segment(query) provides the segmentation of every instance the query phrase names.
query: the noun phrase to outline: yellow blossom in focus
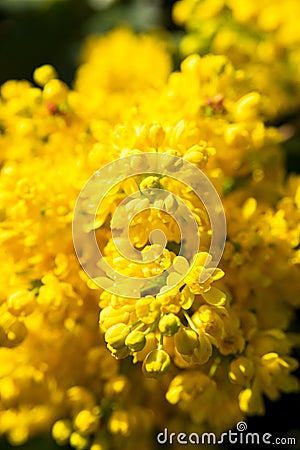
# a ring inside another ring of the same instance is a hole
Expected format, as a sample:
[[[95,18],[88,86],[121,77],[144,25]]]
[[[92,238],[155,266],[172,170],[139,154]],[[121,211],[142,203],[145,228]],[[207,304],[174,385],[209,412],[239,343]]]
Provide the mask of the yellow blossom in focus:
[[[285,5],[255,2],[182,0],[175,5],[174,14],[178,22],[186,23],[191,32],[183,39],[182,49],[195,46],[204,56],[190,54],[175,71],[171,67],[171,56],[164,41],[153,34],[137,35],[123,27],[87,41],[72,90],[58,76],[53,67],[45,65],[34,70],[33,82],[8,80],[1,88],[0,117],[1,168],[0,173],[0,250],[1,268],[0,299],[0,433],[16,446],[35,436],[50,431],[56,443],[80,450],[117,450],[134,447],[138,441],[144,450],[153,448],[153,432],[162,424],[171,429],[226,431],[248,415],[265,413],[264,396],[274,401],[283,393],[296,392],[300,385],[293,374],[299,364],[291,355],[299,337],[289,332],[299,301],[300,181],[298,175],[286,176],[278,129],[264,123],[264,117],[276,117],[277,109],[292,110],[298,99],[271,82],[270,66],[280,80],[287,63],[285,80],[293,85],[298,61],[298,5],[292,0]],[[94,236],[107,263],[113,268],[91,280],[77,261],[72,238],[72,222],[77,196],[91,175],[110,162],[131,155],[131,165],[139,174],[122,180],[110,189],[95,214],[91,212],[97,197],[93,192],[84,205],[84,213],[91,219],[83,232]],[[189,185],[161,173],[144,173],[143,158],[145,152],[173,155],[197,167],[208,177],[221,199],[226,216],[227,230],[224,255],[216,268],[213,257],[211,220],[204,204]],[[200,242],[190,258],[182,252],[188,227],[180,228],[173,215],[184,216],[177,196],[186,204],[199,232]],[[118,206],[128,227],[128,241],[112,237],[113,217]],[[151,208],[149,198],[157,187],[171,193]],[[150,234],[158,228],[164,233],[167,245],[152,244]],[[124,294],[134,282],[142,286],[136,299]],[[122,205],[129,195],[148,189],[147,193]],[[250,32],[255,25],[265,38],[262,43]],[[236,23],[249,30],[241,39]],[[224,10],[233,12],[230,20],[224,22]],[[121,284],[114,270],[128,279]],[[209,49],[218,50],[218,55],[207,54]],[[119,243],[128,251],[121,255]]]

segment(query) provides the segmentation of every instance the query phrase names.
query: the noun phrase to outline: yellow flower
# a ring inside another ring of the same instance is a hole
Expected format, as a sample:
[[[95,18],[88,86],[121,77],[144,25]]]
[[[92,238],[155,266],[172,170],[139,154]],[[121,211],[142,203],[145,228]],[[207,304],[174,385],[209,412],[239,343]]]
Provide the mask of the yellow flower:
[[[119,410],[114,412],[111,417],[108,425],[109,429],[109,431],[113,434],[119,434],[124,436],[128,436],[130,433],[130,420],[128,412],[126,411]]]
[[[185,278],[185,281],[190,290],[194,294],[200,294],[204,293],[210,289],[210,284],[215,280],[217,280],[223,277],[224,273],[221,269],[217,268],[214,270],[206,268],[206,267],[210,262],[212,258],[208,253],[202,252],[197,255],[197,256],[191,270]],[[207,280],[203,283],[201,283],[201,277],[206,277],[206,274],[211,274]]]
[[[210,410],[212,406],[212,399],[214,395],[216,395],[216,383],[206,375],[198,371],[191,371],[177,376],[171,381],[165,398],[172,404],[178,404],[180,409],[191,414],[192,420],[196,423],[200,423],[207,419],[210,413]]]
[[[289,0],[283,5],[279,1],[273,2],[265,0],[261,3],[249,0],[243,2],[218,0],[181,0],[176,2],[173,8],[173,18],[180,26],[185,25],[187,33],[183,37],[180,44],[181,51],[185,56],[195,52],[206,53],[213,53],[227,55],[238,66],[250,74],[249,85],[263,94],[263,111],[270,118],[292,110],[296,111],[299,106],[299,96],[294,97],[293,92],[299,92],[296,73],[299,69],[299,59],[295,61],[295,52],[297,55],[300,38],[299,28],[295,19],[299,13],[299,1]]]
[[[275,6],[268,1],[257,2],[181,0],[174,9],[176,17],[190,29],[182,47],[200,49],[203,56],[192,54],[182,61],[179,70],[171,71],[171,56],[160,36],[135,34],[124,27],[88,40],[73,88],[68,88],[51,66],[42,66],[34,71],[34,81],[42,87],[35,87],[29,82],[8,80],[1,88],[0,117],[1,169],[0,174],[0,360],[0,431],[14,446],[51,429],[57,443],[78,449],[107,450],[110,444],[116,450],[137,445],[146,450],[153,448],[153,431],[158,423],[187,430],[197,426],[220,433],[231,428],[248,414],[264,413],[263,395],[274,401],[281,393],[297,391],[298,382],[292,373],[298,364],[290,355],[300,336],[288,333],[295,309],[299,307],[299,247],[300,199],[299,176],[286,176],[279,130],[264,123],[265,118],[292,111],[299,105],[298,86],[299,51],[298,3],[293,0]],[[84,230],[85,236],[94,236],[111,270],[100,271],[104,266],[89,248],[82,250],[86,263],[97,262],[101,276],[90,279],[78,262],[72,239],[72,221],[77,197],[90,176],[110,162],[129,156],[138,175],[123,179],[108,192],[94,215],[97,192],[88,192],[82,211],[89,220]],[[196,166],[213,183],[224,207],[228,229],[224,254],[219,267],[214,266],[214,250],[223,248],[221,240],[211,238],[220,229],[213,230],[208,209],[193,190],[194,178],[190,186],[175,178],[182,162]],[[148,152],[177,156],[173,177],[159,173],[147,173],[143,153]],[[187,218],[178,197],[185,203],[195,221],[200,240],[194,258],[183,255],[190,229],[177,223],[174,216]],[[167,190],[167,195],[149,208],[153,191],[122,204],[129,196],[146,188]],[[128,223],[128,241],[111,234],[120,232],[113,219],[117,206]],[[160,228],[167,240],[152,246],[152,232]],[[135,286],[136,299],[125,293]],[[119,244],[130,251],[121,255]],[[291,86],[292,95],[282,86]],[[151,377],[160,378],[158,384]]]
[[[184,355],[188,355],[193,353],[193,350],[199,346],[199,342],[197,333],[195,331],[188,328],[181,327],[179,331],[176,334],[174,340],[176,348],[178,352]]]
[[[47,64],[35,69],[33,76],[34,80],[38,85],[43,86],[47,84],[51,79],[53,79],[57,78],[57,74],[54,67],[48,64]]]
[[[245,357],[241,356],[233,360],[230,365],[229,377],[232,382],[235,383],[242,384],[240,385],[246,386],[252,378],[254,374],[254,367],[253,362],[249,359]]]
[[[52,428],[52,435],[56,442],[60,445],[66,445],[69,441],[70,436],[72,432],[72,425],[70,420],[60,420],[56,421]]]
[[[95,432],[98,427],[99,423],[99,417],[98,417],[90,411],[88,410],[81,410],[77,415],[74,420],[74,425],[77,430],[83,435],[88,435],[94,432]]]
[[[136,316],[146,324],[150,324],[152,323],[159,318],[160,314],[160,305],[159,301],[155,299],[156,298],[149,296],[144,297],[146,298],[142,298],[136,302]]]

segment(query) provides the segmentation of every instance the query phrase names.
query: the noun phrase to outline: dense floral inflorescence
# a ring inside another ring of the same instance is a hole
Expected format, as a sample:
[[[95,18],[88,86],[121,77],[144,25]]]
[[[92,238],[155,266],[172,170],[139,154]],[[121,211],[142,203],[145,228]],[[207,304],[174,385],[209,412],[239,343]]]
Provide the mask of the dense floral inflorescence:
[[[21,444],[31,436],[52,429],[53,438],[61,445],[68,444],[79,450],[128,449],[138,438],[142,449],[153,448],[153,431],[164,425],[173,429],[223,432],[247,415],[264,413],[263,395],[275,401],[281,393],[298,391],[298,381],[292,373],[297,367],[297,361],[290,355],[299,338],[288,331],[300,301],[297,290],[299,277],[300,193],[299,176],[285,177],[280,145],[281,136],[277,130],[264,124],[265,96],[248,87],[254,85],[246,69],[235,68],[225,56],[187,56],[179,71],[171,71],[170,56],[164,43],[153,36],[137,36],[126,29],[118,29],[103,37],[91,39],[86,46],[73,90],[67,87],[49,64],[34,71],[34,83],[10,80],[1,87],[0,120],[1,127],[0,218],[1,233],[0,372],[0,430],[12,444]],[[179,281],[171,290],[161,289],[157,295],[147,293],[138,299],[116,295],[99,287],[85,275],[77,260],[72,241],[73,210],[78,195],[86,180],[98,169],[120,157],[131,155],[137,157],[146,152],[165,153],[183,158],[202,170],[216,187],[224,206],[228,229],[225,251],[219,267],[201,284],[199,276],[209,255],[211,228],[205,207],[190,189],[171,178],[146,174],[121,181],[108,194],[98,210],[93,226],[100,248],[111,265],[127,276],[144,278],[165,272],[172,264]],[[170,199],[165,202],[167,213],[149,208],[134,216],[130,228],[130,239],[142,255],[148,250],[150,230],[162,228],[168,242],[163,253],[149,264],[130,263],[119,253],[111,236],[110,221],[118,204],[135,190],[159,187],[179,195],[190,208],[200,230],[201,240],[197,255],[192,264],[177,253],[182,237],[172,217],[176,206]]]
[[[181,43],[181,52],[186,55],[196,52],[203,54],[211,52],[221,54],[228,55],[235,64],[251,74],[251,83],[254,88],[265,95],[265,103],[264,114],[269,118],[275,118],[299,109],[300,88],[299,84],[300,68],[300,33],[297,19],[300,13],[300,5],[298,0],[289,0],[283,3],[278,0],[246,0],[242,2],[237,0],[181,0],[176,2],[173,11],[174,20],[179,24],[186,26],[187,32]]]

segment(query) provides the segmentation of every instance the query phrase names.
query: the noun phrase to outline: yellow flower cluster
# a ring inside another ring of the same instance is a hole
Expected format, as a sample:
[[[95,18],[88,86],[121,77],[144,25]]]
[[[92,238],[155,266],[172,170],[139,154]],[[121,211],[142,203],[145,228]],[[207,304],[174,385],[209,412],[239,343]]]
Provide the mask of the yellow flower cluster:
[[[189,56],[182,62],[180,71],[171,71],[170,56],[165,43],[153,36],[137,36],[126,29],[117,29],[103,37],[91,39],[88,43],[72,90],[59,79],[53,67],[46,65],[34,70],[34,84],[24,81],[7,81],[1,88],[0,119],[1,170],[0,175],[1,278],[0,317],[0,433],[6,435],[10,443],[18,445],[34,435],[52,429],[52,435],[59,445],[69,444],[77,450],[112,450],[132,448],[137,441],[144,450],[154,448],[153,432],[165,426],[171,429],[221,432],[233,426],[248,414],[264,414],[263,394],[274,401],[283,392],[295,392],[299,383],[292,373],[298,365],[291,353],[299,338],[288,332],[296,308],[300,306],[297,284],[299,279],[300,178],[285,176],[278,131],[265,125],[261,119],[266,99],[250,88],[252,81],[245,71],[234,68],[225,56]],[[99,246],[109,264],[132,281],[132,277],[145,278],[165,273],[170,266],[175,270],[166,277],[157,294],[147,291],[138,299],[111,293],[114,278],[104,290],[86,276],[77,259],[72,242],[72,219],[76,200],[87,179],[98,169],[120,157],[133,156],[136,165],[144,152],[175,155],[201,169],[213,183],[222,200],[227,220],[228,232],[224,254],[219,268],[210,271],[203,283],[199,277],[210,258],[211,223],[204,205],[190,188],[171,177],[145,174],[124,179],[108,192],[95,217],[94,226],[85,233],[95,233]],[[132,262],[119,252],[111,233],[110,223],[117,206],[136,190],[163,188],[181,197],[195,218],[202,239],[193,262],[178,253],[184,238],[172,216],[178,207],[172,196],[165,199],[165,211],[153,208],[142,210],[134,200],[127,205],[128,216],[136,212],[130,224],[130,237],[142,260],[150,248],[149,233],[158,228],[164,231],[167,243],[163,252],[149,263]]]
[[[266,106],[264,112],[268,118],[273,118],[279,115],[290,114],[299,107],[300,89],[299,85],[300,69],[300,33],[298,23],[300,8],[299,0],[288,0],[284,3],[277,0],[246,0],[242,1],[234,0],[178,0],[174,7],[173,14],[175,22],[186,27],[187,33],[180,43],[182,54],[186,56],[194,52],[223,54],[229,56],[236,66],[241,68],[251,75],[251,85],[266,97]]]

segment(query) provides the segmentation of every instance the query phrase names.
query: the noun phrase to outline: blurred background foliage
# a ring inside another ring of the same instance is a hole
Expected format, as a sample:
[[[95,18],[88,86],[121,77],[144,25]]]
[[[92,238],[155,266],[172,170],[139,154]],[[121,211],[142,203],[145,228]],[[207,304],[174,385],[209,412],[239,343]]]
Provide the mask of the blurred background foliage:
[[[101,34],[118,25],[127,24],[138,32],[154,29],[167,30],[174,44],[174,63],[177,68],[179,63],[176,44],[184,32],[173,23],[171,13],[174,0],[0,0],[0,84],[9,79],[32,79],[34,68],[47,63],[54,65],[61,79],[71,86],[75,70],[78,65],[80,51],[84,38],[93,33]],[[288,434],[297,438],[298,444],[293,449],[300,449],[299,419],[300,415],[300,395],[284,395],[280,401],[273,403],[266,401],[267,413],[264,417],[248,419],[248,430],[255,432],[269,432],[280,437]],[[283,145],[286,157],[287,171],[300,173],[300,111],[292,116],[281,117],[275,125],[282,127],[287,138]],[[57,447],[50,437],[42,436],[18,448],[22,450],[43,450],[66,449],[70,447]],[[0,440],[0,449],[5,450],[11,448],[5,440]],[[297,322],[294,328],[300,328]]]
[[[64,81],[71,83],[75,69],[78,63],[78,55],[83,38],[91,33],[102,33],[117,25],[124,24],[130,25],[137,32],[155,28],[172,28],[171,13],[172,1],[146,0],[9,0],[0,0],[0,37],[1,41],[0,52],[0,83],[12,78],[21,78],[30,79],[34,68],[45,63],[50,63],[54,65]]]

